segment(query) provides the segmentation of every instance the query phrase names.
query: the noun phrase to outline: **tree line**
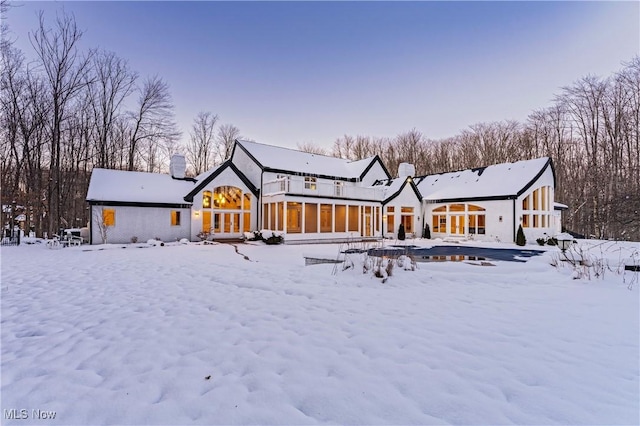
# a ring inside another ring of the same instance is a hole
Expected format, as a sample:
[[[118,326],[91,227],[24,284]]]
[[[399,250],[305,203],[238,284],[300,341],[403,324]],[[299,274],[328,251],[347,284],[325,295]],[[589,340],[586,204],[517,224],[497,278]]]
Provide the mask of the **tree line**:
[[[303,150],[357,160],[378,154],[394,175],[400,162],[414,163],[418,175],[434,174],[547,156],[552,158],[556,176],[556,200],[569,206],[562,218],[567,229],[586,236],[640,241],[640,57],[634,57],[611,76],[603,78],[589,75],[561,89],[550,106],[532,112],[524,122],[510,121],[474,124],[453,137],[437,140],[430,139],[415,128],[392,138],[346,135],[337,139],[329,151],[307,143],[298,147]]]
[[[158,75],[142,77],[115,53],[96,49],[81,50],[79,43],[83,34],[72,15],[57,15],[50,25],[41,12],[38,27],[29,34],[35,60],[28,62],[24,53],[11,43],[6,21],[2,21],[0,96],[0,161],[2,206],[19,205],[26,217],[25,229],[34,229],[38,235],[55,232],[62,227],[83,226],[89,219],[85,200],[90,175],[93,167],[154,172],[166,171],[169,155],[179,150],[186,154],[190,175],[198,175],[228,158],[235,139],[240,137],[240,130],[231,124],[221,124],[218,116],[211,112],[198,112],[185,140],[176,123],[169,85]],[[563,220],[568,229],[587,236],[640,240],[640,57],[635,57],[610,77],[587,76],[562,89],[550,106],[532,112],[525,122],[511,121],[473,124],[453,137],[436,140],[427,137],[415,128],[391,138],[345,134],[336,140],[330,150],[310,144],[298,145],[302,150],[356,160],[378,154],[394,175],[400,162],[414,163],[418,175],[446,172],[544,156],[553,158],[556,176],[556,200],[569,206]],[[8,0],[0,0],[1,14],[6,15],[9,4]],[[6,224],[10,215],[3,213],[3,220]]]
[[[169,156],[176,151],[185,151],[192,174],[199,174],[226,158],[235,138],[239,137],[239,130],[231,124],[218,125],[218,116],[210,112],[201,112],[196,117],[186,143],[181,144],[181,133],[175,121],[174,109],[168,84],[158,75],[142,77],[122,58],[112,52],[96,49],[81,49],[79,45],[83,35],[72,15],[62,14],[49,22],[41,11],[38,27],[28,34],[34,60],[27,61],[25,53],[13,45],[6,19],[2,20],[0,96],[0,158],[3,216],[3,225],[10,224],[17,214],[24,214],[26,230],[33,230],[39,235],[56,233],[60,228],[84,226],[89,220],[85,199],[91,172],[94,167],[135,171],[159,172],[166,170]],[[2,0],[0,5],[3,18],[9,11],[9,1]]]

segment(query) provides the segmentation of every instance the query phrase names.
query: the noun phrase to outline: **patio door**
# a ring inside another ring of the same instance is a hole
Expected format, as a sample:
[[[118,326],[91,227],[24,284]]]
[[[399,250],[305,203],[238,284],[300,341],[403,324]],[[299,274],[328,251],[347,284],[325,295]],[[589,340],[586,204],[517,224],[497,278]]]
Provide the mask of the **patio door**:
[[[216,236],[223,238],[236,238],[241,236],[241,216],[240,212],[226,212],[222,213],[218,213],[215,215],[219,215],[220,218],[219,231]]]
[[[449,233],[453,235],[465,235],[465,215],[450,215],[449,218],[450,222],[450,226]]]

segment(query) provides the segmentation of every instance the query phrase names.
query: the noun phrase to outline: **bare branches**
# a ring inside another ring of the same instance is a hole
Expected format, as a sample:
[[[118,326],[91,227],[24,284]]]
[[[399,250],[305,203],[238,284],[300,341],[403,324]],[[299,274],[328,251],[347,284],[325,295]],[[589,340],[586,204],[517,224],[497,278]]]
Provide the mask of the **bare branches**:
[[[173,104],[171,100],[168,84],[159,77],[155,76],[147,79],[139,90],[137,109],[131,115],[133,128],[129,142],[128,153],[128,163],[127,170],[136,170],[136,160],[141,148],[146,149],[147,156],[147,169],[154,170],[158,167],[158,145],[175,142],[181,135],[174,120]],[[144,142],[145,147],[141,146]]]

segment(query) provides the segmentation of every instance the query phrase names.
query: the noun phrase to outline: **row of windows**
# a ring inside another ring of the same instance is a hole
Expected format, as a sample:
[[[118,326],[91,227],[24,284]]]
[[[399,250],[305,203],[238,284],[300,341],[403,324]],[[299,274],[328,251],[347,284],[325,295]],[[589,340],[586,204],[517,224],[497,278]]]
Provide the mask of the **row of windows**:
[[[363,235],[368,236],[372,234],[373,230],[379,231],[380,207],[375,206],[340,205],[292,202],[279,202],[275,203],[268,203],[263,205],[263,228],[282,231],[289,233],[346,232],[354,232],[361,231]],[[285,227],[285,207],[286,209],[286,230]]]
[[[547,211],[552,210],[552,204],[553,196],[552,191],[550,186],[544,186],[536,189],[522,200],[522,210],[527,211]]]
[[[107,227],[111,227],[115,226],[116,222],[116,209],[104,208],[102,210],[102,224]],[[170,220],[171,226],[180,226],[181,222],[181,212],[176,210],[170,210]]]
[[[540,214],[523,214],[522,219],[522,224],[523,228],[546,228],[551,226],[551,222],[550,215]]]

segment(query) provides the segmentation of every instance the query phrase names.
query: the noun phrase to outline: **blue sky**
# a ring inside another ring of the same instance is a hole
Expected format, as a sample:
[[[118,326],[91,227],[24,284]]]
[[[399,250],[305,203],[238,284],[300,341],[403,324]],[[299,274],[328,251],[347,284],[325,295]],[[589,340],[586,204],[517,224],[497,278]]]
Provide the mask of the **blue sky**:
[[[220,115],[220,122],[239,126],[242,135],[265,143],[294,147],[300,142],[330,147],[336,138],[348,133],[391,137],[414,127],[433,139],[452,136],[474,123],[510,119],[524,120],[532,110],[548,106],[561,88],[588,74],[607,76],[623,67],[620,63],[640,54],[640,2],[623,2],[200,2],[15,2],[21,7],[11,8],[7,20],[17,45],[32,56],[28,33],[36,28],[38,9],[52,22],[57,10],[72,12],[85,34],[82,45],[114,51],[143,76],[157,74],[170,84],[178,122],[185,135],[198,111],[210,111]]]

